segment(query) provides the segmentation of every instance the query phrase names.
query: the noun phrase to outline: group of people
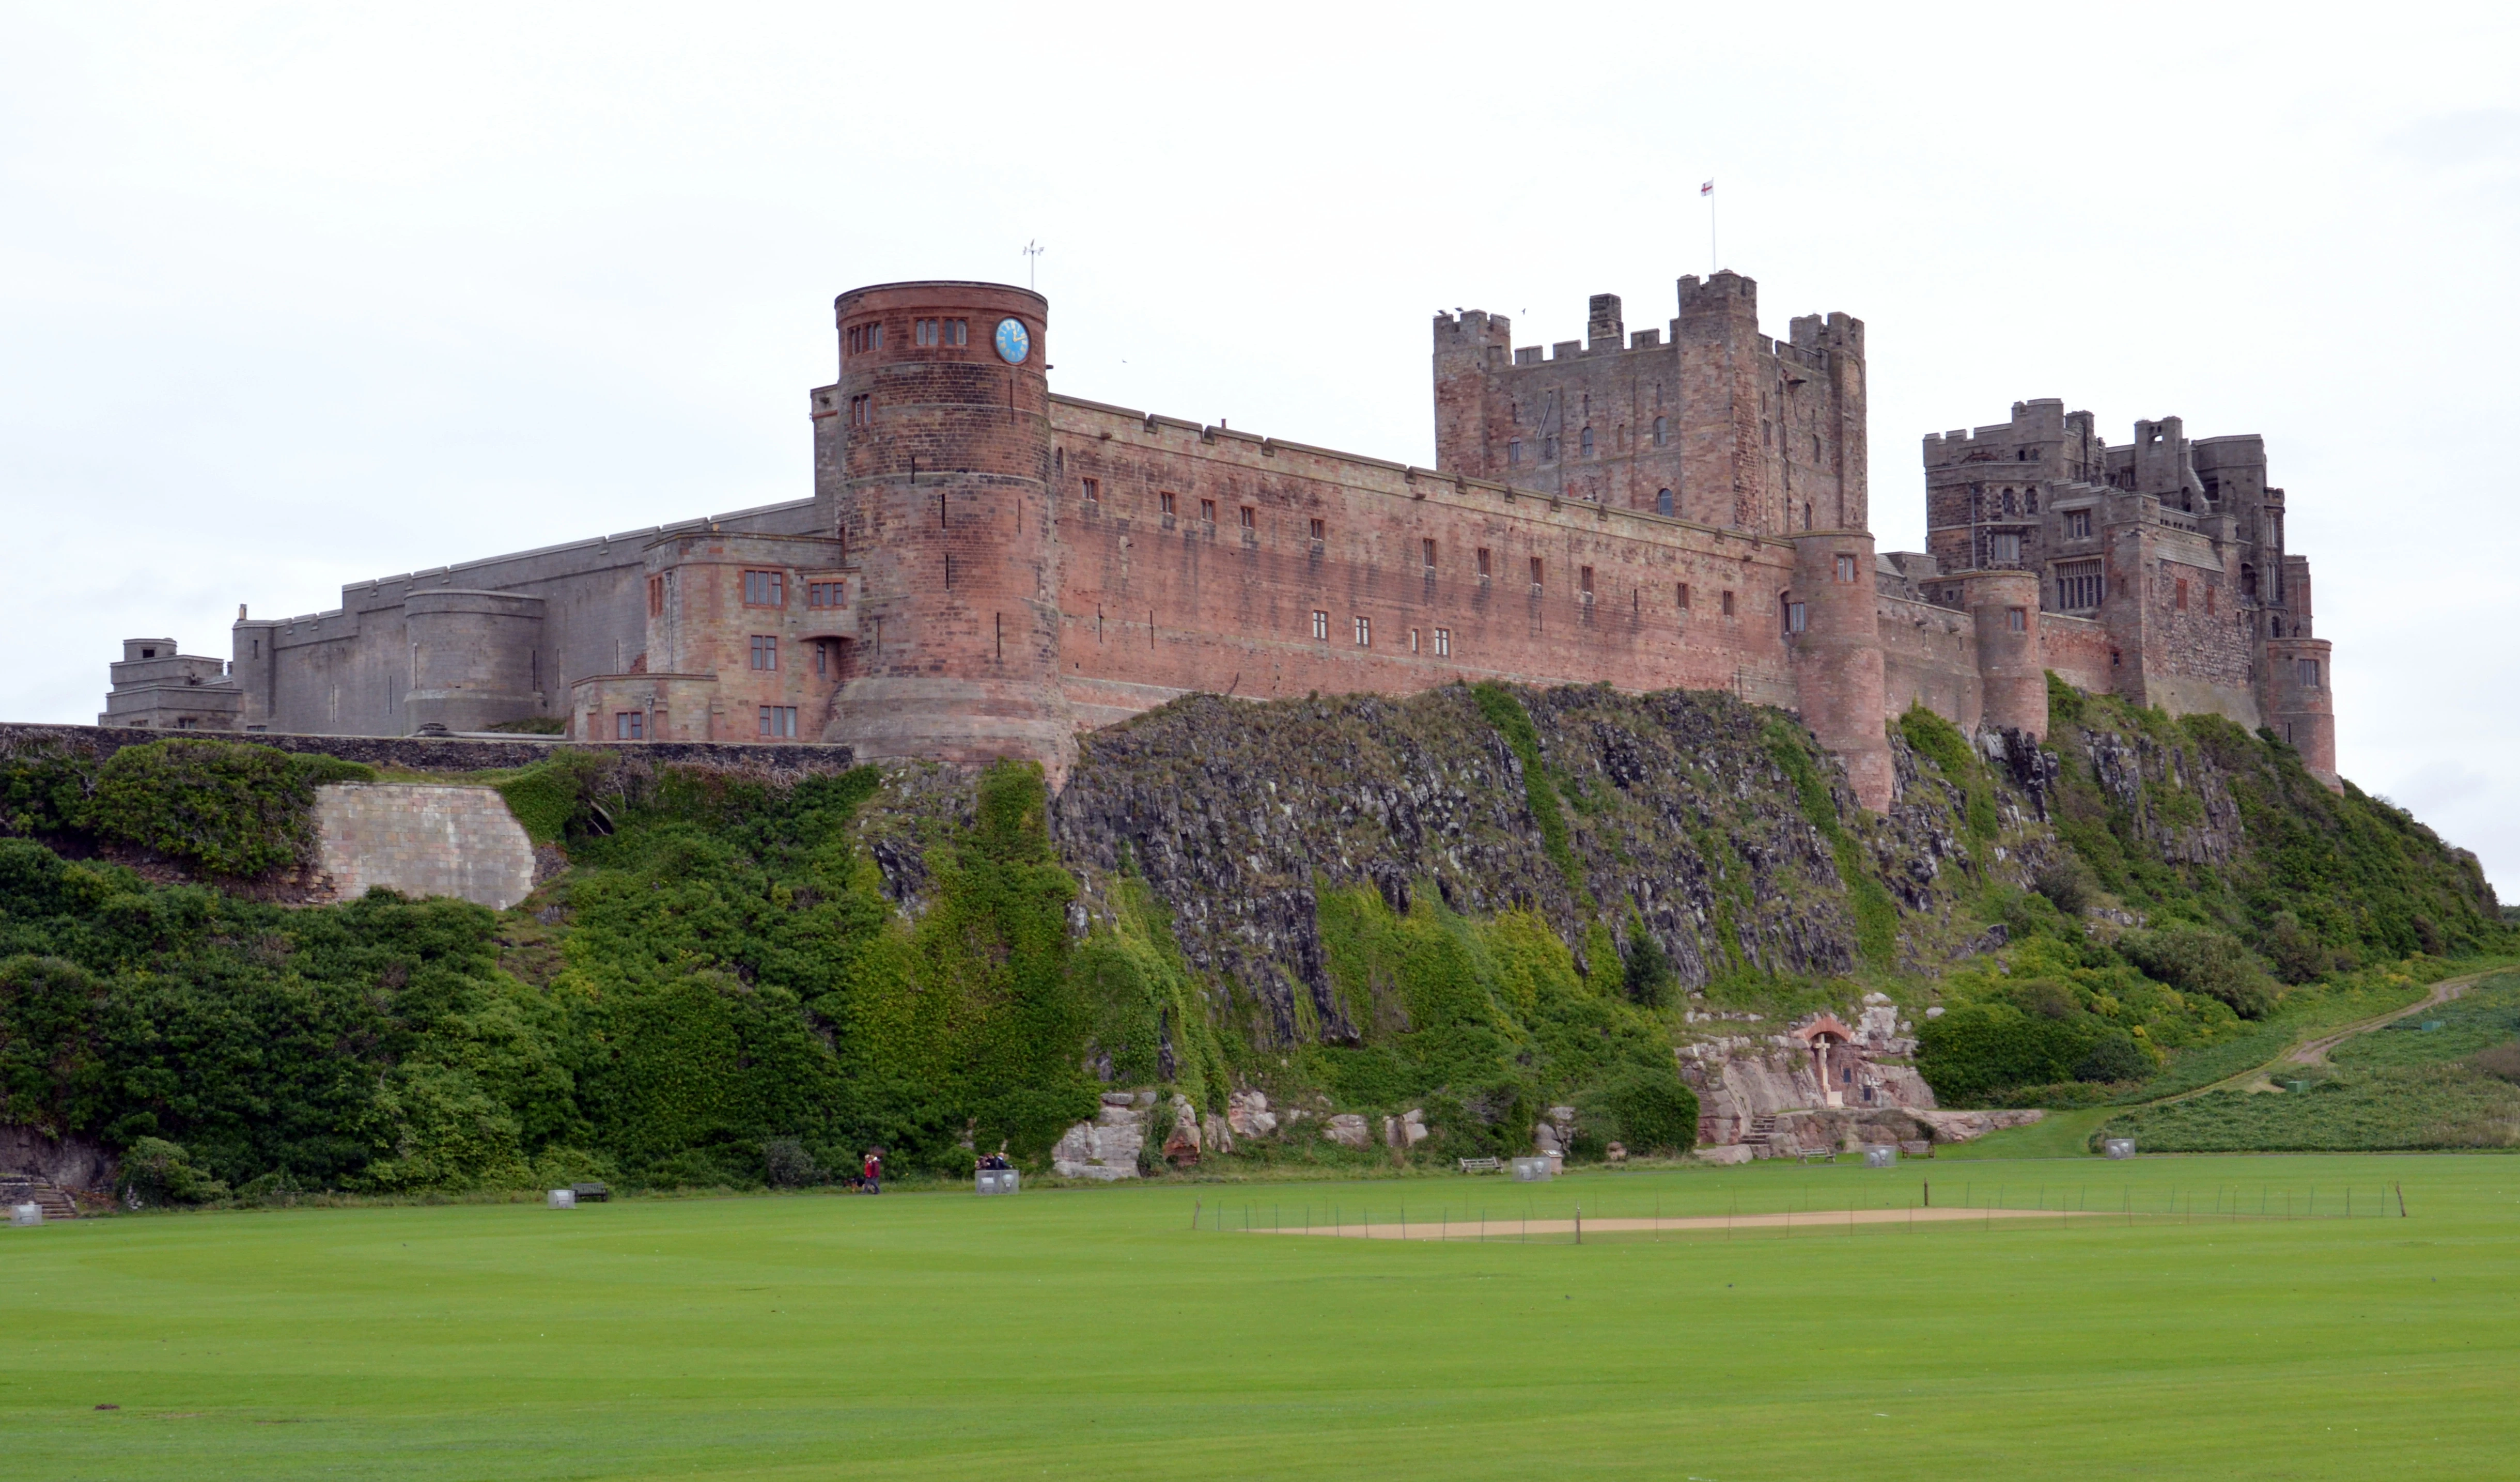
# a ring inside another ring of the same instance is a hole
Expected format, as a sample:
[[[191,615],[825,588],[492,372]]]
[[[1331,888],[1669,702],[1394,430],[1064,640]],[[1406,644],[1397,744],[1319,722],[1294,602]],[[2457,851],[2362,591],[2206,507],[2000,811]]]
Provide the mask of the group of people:
[[[882,1159],[881,1148],[869,1148],[864,1156],[862,1173],[849,1181],[854,1191],[872,1194],[880,1193]],[[977,1162],[977,1167],[984,1170],[1007,1170],[1012,1166],[1003,1151],[994,1151],[981,1156]]]

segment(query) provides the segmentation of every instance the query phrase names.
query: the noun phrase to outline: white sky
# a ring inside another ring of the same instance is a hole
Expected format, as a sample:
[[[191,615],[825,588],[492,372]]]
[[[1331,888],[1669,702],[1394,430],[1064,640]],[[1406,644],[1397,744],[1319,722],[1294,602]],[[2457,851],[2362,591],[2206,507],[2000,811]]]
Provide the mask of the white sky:
[[[1873,522],[1884,549],[1921,547],[1920,433],[2003,420],[2013,399],[2059,395],[2123,442],[2135,418],[2182,414],[2192,435],[2264,432],[2335,654],[2342,770],[2481,853],[2506,894],[2520,895],[2520,786],[2503,746],[2520,715],[2510,362],[2520,332],[2520,12],[2506,6],[2277,7],[1429,7],[0,5],[0,719],[92,721],[121,637],[152,634],[222,656],[237,602],[275,616],[336,606],[342,582],[810,493],[805,391],[835,374],[831,298],[852,285],[926,276],[1023,280],[1025,240],[1041,239],[1055,385],[1073,394],[1430,464],[1429,315],[1459,305],[1512,314],[1520,343],[1581,337],[1589,292],[1621,292],[1631,328],[1668,320],[1677,275],[1709,266],[1701,179],[1717,179],[1724,263],[1760,280],[1765,323],[1841,308],[1868,322]]]

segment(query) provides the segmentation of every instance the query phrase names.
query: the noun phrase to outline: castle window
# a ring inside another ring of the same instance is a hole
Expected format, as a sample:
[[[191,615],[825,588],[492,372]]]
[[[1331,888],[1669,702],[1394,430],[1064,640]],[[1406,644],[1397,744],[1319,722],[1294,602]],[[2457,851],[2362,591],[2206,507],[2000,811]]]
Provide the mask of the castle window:
[[[2240,569],[2240,587],[2243,597],[2254,598],[2257,594],[2257,574],[2254,566],[2244,563]]]
[[[1667,444],[1667,418],[1658,415],[1652,423],[1652,444],[1658,448]]]
[[[784,573],[770,570],[745,570],[743,574],[743,602],[746,606],[784,607]]]
[[[2015,497],[2014,490],[2007,487],[2001,492],[2001,512],[2004,515],[2008,516],[2016,513]]]
[[[1543,437],[1541,458],[1544,463],[1556,461],[1558,454],[1558,440],[1554,435]]]
[[[1735,593],[1731,590],[1726,590],[1721,593],[1720,606],[1722,615],[1727,618],[1735,617]]]
[[[757,671],[775,671],[778,667],[778,640],[776,636],[754,635],[750,637],[749,667]]]
[[[1811,457],[1814,464],[1819,464],[1822,458],[1822,447],[1821,437],[1817,434],[1812,435],[1812,450]]]
[[[1508,461],[1509,466],[1519,466],[1522,460],[1522,443],[1520,439],[1510,439],[1508,444]]]
[[[2303,658],[2297,660],[2297,676],[2299,687],[2305,690],[2317,690],[2320,688],[2320,661],[2317,659]]]
[[[1371,625],[1370,618],[1364,615],[1358,615],[1353,618],[1354,641],[1358,647],[1371,647]]]
[[[1421,554],[1423,566],[1430,571],[1437,565],[1437,542],[1431,538],[1421,539]]]
[[[1316,610],[1311,613],[1312,635],[1316,640],[1327,641],[1328,634],[1328,613],[1325,610]]]
[[[1679,609],[1686,611],[1689,609],[1691,605],[1691,593],[1689,583],[1677,583],[1677,603]]]
[[[1176,505],[1176,495],[1170,491],[1159,491],[1159,510],[1162,515],[1169,516],[1175,515]]]
[[[758,733],[762,738],[791,739],[796,736],[797,706],[760,706],[758,710]]]
[[[1658,490],[1656,497],[1656,514],[1670,517],[1675,512],[1675,503],[1672,489],[1665,488]]]
[[[2086,539],[2092,535],[2091,510],[2074,510],[2066,513],[2064,516],[2065,534],[2070,539]]]
[[[1483,581],[1489,580],[1492,575],[1491,552],[1489,548],[1476,548],[1476,571],[1479,578]]]
[[[1199,502],[1201,521],[1210,524],[1214,524],[1216,519],[1216,505],[1214,500],[1203,498]]]
[[[1309,539],[1316,544],[1326,541],[1326,519],[1318,517],[1309,518]]]
[[[1854,584],[1857,578],[1857,559],[1854,555],[1842,553],[1835,557],[1836,581],[1842,584]]]
[[[1589,565],[1579,567],[1579,589],[1582,602],[1589,604],[1594,600],[1595,592],[1594,568]]]
[[[2057,570],[2058,608],[2071,611],[2098,608],[2103,599],[2103,563],[2097,561],[2059,563]]]
[[[1813,506],[1807,502],[1803,505],[1802,514],[1802,528],[1808,532],[1813,526]]]
[[[1248,505],[1238,507],[1239,528],[1247,531],[1256,530],[1256,508]]]
[[[1532,595],[1536,597],[1542,595],[1544,588],[1544,561],[1542,558],[1534,557],[1529,559],[1529,570],[1530,588]]]
[[[2175,580],[2174,607],[2178,610],[2186,610],[2188,606],[2188,595],[2189,583],[2185,578]]]
[[[934,319],[920,319],[915,321],[914,343],[924,348],[938,344],[938,321]]]
[[[871,427],[872,416],[872,394],[859,394],[851,397],[849,404],[849,426],[857,427]]]
[[[1413,654],[1420,651],[1420,630],[1413,627],[1409,631],[1409,649]]]
[[[814,644],[815,672],[818,677],[828,677],[831,666],[830,643],[818,642]]]
[[[941,321],[942,343],[946,345],[960,346],[968,344],[968,319],[949,319]]]
[[[1098,478],[1088,477],[1082,480],[1083,496],[1088,503],[1100,503],[1100,482]]]
[[[1764,420],[1761,422],[1763,446],[1772,448],[1775,444],[1773,424]]]
[[[2026,609],[2018,606],[2006,608],[2006,626],[2008,632],[2026,632]]]
[[[2217,614],[2216,588],[2209,583],[2204,594],[2204,610],[2209,617]]]
[[[2021,535],[2014,531],[2002,531],[1993,533],[1990,539],[1992,564],[2008,564],[2018,562],[2021,558]]]
[[[1595,456],[1595,437],[1593,428],[1587,427],[1580,430],[1580,452],[1582,457],[1589,458]]]
[[[2035,488],[2024,490],[2024,509],[2026,514],[2034,516],[2039,513],[2038,491]]]
[[[648,612],[651,617],[658,617],[662,615],[664,582],[661,574],[650,575],[647,581],[648,603]]]
[[[854,354],[880,348],[883,342],[882,326],[878,321],[852,327],[847,332],[847,353]]]
[[[639,711],[615,712],[615,740],[636,741],[644,739],[644,713]]]
[[[1790,636],[1805,633],[1807,625],[1807,604],[1794,601],[1780,593],[1781,627],[1784,634]]]

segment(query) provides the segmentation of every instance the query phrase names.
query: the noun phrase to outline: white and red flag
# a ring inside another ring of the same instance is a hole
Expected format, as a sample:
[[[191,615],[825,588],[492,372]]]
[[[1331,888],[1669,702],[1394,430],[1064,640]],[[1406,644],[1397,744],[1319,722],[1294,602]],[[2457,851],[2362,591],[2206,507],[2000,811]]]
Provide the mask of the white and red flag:
[[[1702,197],[1711,196],[1715,187],[1711,179],[1702,184],[1700,193]]]

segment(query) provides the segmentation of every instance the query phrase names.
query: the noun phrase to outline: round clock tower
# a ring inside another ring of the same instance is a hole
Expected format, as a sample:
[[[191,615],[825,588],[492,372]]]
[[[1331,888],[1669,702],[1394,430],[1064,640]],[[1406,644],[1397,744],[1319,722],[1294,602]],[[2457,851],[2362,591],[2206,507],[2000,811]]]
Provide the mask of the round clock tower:
[[[834,303],[842,357],[836,394],[844,447],[834,514],[863,582],[856,642],[824,740],[855,745],[861,756],[978,761],[1011,756],[1039,759],[1058,777],[1074,753],[1073,723],[1058,682],[1058,547],[1052,532],[1052,448],[1044,356],[1047,300],[1026,290],[985,283],[939,281],[882,285],[843,292]]]

